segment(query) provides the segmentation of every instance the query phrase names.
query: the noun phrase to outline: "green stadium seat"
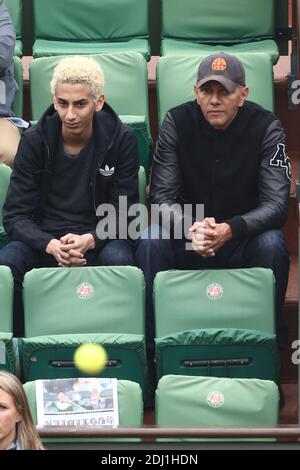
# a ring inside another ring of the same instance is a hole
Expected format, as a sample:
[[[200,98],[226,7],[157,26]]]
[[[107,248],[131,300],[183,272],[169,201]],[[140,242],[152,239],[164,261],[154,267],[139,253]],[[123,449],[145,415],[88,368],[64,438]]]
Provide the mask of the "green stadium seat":
[[[151,156],[153,148],[152,138],[148,129],[146,119],[144,116],[123,115],[119,115],[122,122],[133,128],[137,141],[139,153],[139,157],[141,166],[145,169],[145,174],[148,182],[149,177]]]
[[[11,19],[14,25],[16,33],[16,39],[15,50],[14,52],[15,56],[22,57],[23,53],[22,34],[22,0],[5,0],[5,3],[11,17]]]
[[[203,0],[187,0],[183,2],[179,0],[162,0],[162,36],[161,49],[162,55],[207,55],[215,51],[211,50],[216,46],[220,48],[226,46],[227,52],[243,53],[262,53],[267,55],[272,64],[276,63],[279,57],[278,47],[274,39],[275,35],[275,0],[249,0],[214,0],[210,2]]]
[[[139,195],[139,203],[145,205],[146,207],[147,203],[147,190],[146,192],[147,184],[147,179],[145,170],[143,166],[140,166],[138,175]],[[144,228],[146,228],[147,224],[146,223]]]
[[[22,62],[20,58],[15,56],[14,59],[14,77],[18,85],[19,89],[15,97],[13,105],[13,111],[16,116],[22,118],[23,116],[23,67]]]
[[[196,77],[199,64],[206,55],[201,52],[196,56],[167,56],[160,58],[157,67],[157,85],[159,126],[161,126],[167,111],[173,107],[195,98],[194,91],[194,85],[196,81]],[[270,111],[274,111],[274,96],[273,67],[270,61],[266,60],[265,54],[236,54],[244,65],[246,72],[246,81],[250,91],[248,99],[257,103]],[[225,48],[219,48],[220,52]],[[235,54],[234,50],[229,52]],[[217,51],[209,51],[212,53]]]
[[[105,89],[105,96],[108,102],[118,114],[122,120],[134,129],[137,137],[140,155],[140,164],[145,168],[147,176],[149,174],[150,158],[152,147],[148,107],[148,97],[147,66],[145,61],[140,54],[132,53],[122,53],[118,54],[110,54],[96,55],[92,56],[102,67],[106,78]],[[36,59],[31,62],[29,70],[31,98],[32,119],[35,120],[39,119],[51,102],[50,82],[52,77],[54,68],[62,56],[51,57]]]
[[[24,276],[23,293],[25,324],[25,337],[22,341],[22,356],[23,372],[25,381],[35,380],[41,378],[63,378],[80,376],[80,372],[74,367],[73,356],[75,349],[82,343],[99,343],[105,347],[109,360],[105,370],[101,372],[101,377],[113,377],[131,380],[139,383],[145,393],[145,381],[147,370],[144,337],[144,275],[137,267],[120,267],[46,268],[33,269]]]
[[[167,374],[211,376],[241,378],[255,378],[278,381],[278,356],[275,333],[275,279],[272,271],[264,268],[249,268],[247,269],[209,270],[185,271],[174,270],[157,273],[154,283],[154,300],[156,335],[156,361],[158,378]]]
[[[6,165],[2,163],[0,163],[0,249],[8,242],[8,238],[3,226],[2,212],[10,180],[11,172],[12,172],[11,168]]]
[[[82,0],[50,0],[33,0],[35,41],[33,47],[33,53],[34,57],[57,55],[92,54],[127,52],[136,52],[141,54],[149,61],[150,55],[148,20],[148,0],[85,0],[83,8]]]
[[[141,426],[143,423],[143,404],[141,388],[138,383],[126,380],[118,380],[117,386],[118,400],[119,422],[119,426]],[[78,450],[82,448],[86,450],[89,446],[95,449],[97,447],[97,443],[104,442],[106,439],[96,438],[49,438],[42,440],[48,450],[58,449],[70,449],[72,448]],[[37,424],[36,388],[36,381],[32,381],[24,384],[24,388],[34,422]],[[114,441],[141,441],[137,438],[132,438],[126,439],[114,439]],[[109,440],[111,443],[112,439]]]
[[[167,427],[237,427],[272,426],[278,425],[279,396],[278,387],[274,382],[266,380],[204,377],[192,377],[173,375],[166,375],[160,379],[156,392],[156,425]]]
[[[10,269],[6,266],[0,266],[0,294],[1,304],[0,327],[0,369],[9,371],[16,374],[16,357],[13,342],[13,278]]]

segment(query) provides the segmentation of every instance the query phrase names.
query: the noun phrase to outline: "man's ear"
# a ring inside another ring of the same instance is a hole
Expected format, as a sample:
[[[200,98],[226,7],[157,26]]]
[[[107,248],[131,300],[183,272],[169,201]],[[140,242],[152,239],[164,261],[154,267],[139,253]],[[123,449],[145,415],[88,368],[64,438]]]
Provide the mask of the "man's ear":
[[[101,110],[104,104],[105,100],[105,99],[104,95],[100,95],[95,104],[95,111],[97,111],[97,112]]]
[[[242,107],[247,98],[249,94],[249,88],[245,86],[244,88],[243,86],[240,97],[239,107]]]

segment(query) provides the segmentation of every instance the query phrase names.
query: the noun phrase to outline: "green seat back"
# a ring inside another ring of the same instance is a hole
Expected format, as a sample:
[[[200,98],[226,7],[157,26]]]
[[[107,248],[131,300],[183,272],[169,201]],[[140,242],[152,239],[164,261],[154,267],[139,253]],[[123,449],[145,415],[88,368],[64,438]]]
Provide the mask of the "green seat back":
[[[16,95],[15,96],[13,104],[13,108],[14,114],[18,117],[22,118],[23,116],[23,67],[22,62],[20,58],[15,56],[14,59],[14,77],[18,85],[19,89]]]
[[[21,57],[23,53],[22,36],[22,0],[5,0],[5,3],[7,7],[11,17],[12,22],[13,22],[16,33],[16,37],[15,54],[16,56]]]
[[[0,370],[5,370],[10,372],[16,375],[16,348],[13,337],[13,333],[4,333],[0,331]]]
[[[0,369],[9,371],[15,374],[16,370],[16,357],[12,331],[13,331],[13,278],[10,269],[6,266],[0,265],[0,298],[1,302],[0,325]],[[0,186],[1,188],[1,181]]]
[[[149,174],[149,157],[152,147],[152,143],[149,120],[148,103],[147,66],[145,61],[141,55],[134,53],[121,53],[123,54],[105,55],[96,55],[92,57],[102,66],[106,80],[104,92],[106,99],[116,112],[121,116],[123,121],[134,128],[138,141],[140,156],[140,162]],[[29,70],[30,82],[31,100],[32,120],[38,120],[51,103],[50,82],[52,77],[54,68],[62,57],[55,57],[36,59],[31,62]]]
[[[156,424],[160,426],[173,427],[185,426],[194,427],[220,427],[231,426],[235,427],[274,426],[278,424],[279,395],[277,386],[274,382],[256,379],[239,379],[204,377],[189,377],[177,375],[166,375],[160,379],[156,392]]]
[[[274,333],[275,329],[275,281],[273,273],[270,269],[260,268],[247,268],[249,269],[199,270],[194,271],[174,270],[157,273],[154,283],[154,295],[156,336],[160,337],[171,333],[188,330],[210,328],[228,328],[251,329]]]
[[[253,0],[250,2],[246,0],[213,0],[209,2],[205,0],[187,0],[183,2],[180,0],[162,0],[162,31],[163,37],[177,38],[178,39],[199,40],[199,42],[223,42],[227,43],[256,41],[260,39],[272,38],[274,35],[275,11],[275,4],[274,0]]]
[[[167,111],[173,107],[195,98],[194,89],[198,67],[201,61],[207,54],[200,53],[196,56],[167,56],[160,58],[157,67],[157,84],[159,125],[161,125],[165,116]],[[269,110],[274,111],[274,105],[273,67],[269,60],[265,60],[265,54],[244,54],[237,54],[244,66],[246,71],[246,82],[249,87],[250,91],[248,99],[255,102]],[[213,49],[210,53],[217,52]],[[219,51],[224,50],[220,48]]]
[[[0,225],[1,227],[3,223],[2,214],[3,206],[5,201],[8,188],[10,181],[10,177],[12,172],[11,168],[6,165],[2,163],[0,163]]]
[[[126,380],[118,380],[117,387],[119,418],[119,426],[140,426],[143,422],[143,403],[141,390],[139,385],[134,382]],[[87,443],[95,443],[103,441],[103,439],[95,438],[90,439],[86,438],[81,439],[75,438],[49,438],[44,440],[47,449],[53,448],[55,443],[60,443],[60,448],[70,447],[73,441],[75,448],[79,449],[80,443],[81,441],[86,447]],[[36,391],[36,381],[24,383],[24,388],[34,422],[37,423]]]
[[[278,381],[278,356],[274,331],[275,326],[274,321],[274,277],[272,271],[264,268],[246,269],[179,271],[166,271],[157,274],[154,285],[155,322],[156,326],[156,364],[158,377],[169,374],[249,378],[253,377]]]
[[[145,116],[132,116],[120,115],[120,120],[134,129],[134,130],[138,145],[140,164],[145,169],[146,173],[147,181],[149,177],[150,167],[150,163],[152,155],[153,147],[151,135],[148,128]]]
[[[79,345],[85,343],[103,344],[108,354],[108,362],[104,370],[100,372],[100,376],[131,380],[139,382],[145,394],[147,365],[145,348],[144,329],[144,277],[142,271],[135,267],[124,266],[120,267],[47,268],[33,269],[25,275],[23,289],[25,324],[25,337],[21,345],[21,360],[25,381],[41,378],[63,378],[80,376],[80,372],[74,365],[73,360],[74,352]]]
[[[206,56],[221,51],[231,54],[235,54],[239,55],[246,54],[250,55],[255,54],[263,54],[265,61],[272,65],[276,63],[279,55],[277,44],[272,40],[262,40],[257,42],[233,44],[234,45],[214,44],[198,43],[186,41],[179,41],[175,39],[165,39],[162,43],[162,56],[168,56],[172,55],[179,56],[197,56],[198,60],[202,56]]]
[[[104,91],[105,96],[107,101],[119,115],[133,116],[136,118],[142,116],[150,133],[148,106],[147,67],[145,60],[139,54],[133,53],[121,53],[112,55],[95,55],[91,57],[98,62],[103,69],[106,81]],[[46,58],[36,59],[31,62],[29,70],[31,98],[31,105],[32,119],[35,120],[39,119],[51,102],[50,82],[56,65],[62,58],[62,56]]]
[[[11,168],[6,165],[2,163],[0,163],[0,248],[6,244],[8,240],[8,239],[3,226],[2,212],[10,180],[11,172],[12,172]],[[0,330],[1,332],[1,327]]]
[[[149,57],[149,45],[147,40],[149,35],[148,26],[148,0],[86,0],[83,7],[82,0],[66,0],[62,2],[58,0],[33,0],[34,16],[34,27],[36,40],[33,51],[35,57],[41,57],[42,53],[47,55],[73,53],[81,53],[81,45],[88,44],[99,46],[94,52],[89,48],[91,52],[101,53],[101,46],[110,43],[116,53],[119,41],[122,49],[127,46],[127,50],[132,50],[130,44],[131,40],[143,40],[144,44],[142,52]],[[52,48],[51,41],[60,42],[60,50],[56,45]],[[73,52],[68,48],[73,45]],[[87,49],[82,53],[89,53]]]
[[[139,193],[139,203],[145,205],[146,207],[147,201],[147,194],[146,190],[147,186],[147,179],[145,170],[143,166],[140,166],[138,175]],[[145,223],[145,227],[146,229],[146,225]]]
[[[117,333],[144,334],[144,279],[143,274],[137,267],[86,267],[73,269],[67,268],[46,268],[34,269],[25,274],[23,291],[25,318],[25,336],[30,337],[44,335],[69,334],[76,333]]]
[[[0,326],[0,332],[5,333],[13,331],[13,279],[11,271],[7,266],[0,265],[0,295],[1,303]]]
[[[177,0],[162,0],[162,56],[171,53],[179,55],[181,48],[181,42],[199,44],[212,44],[227,45],[247,43],[251,52],[258,52],[262,49],[275,64],[278,59],[279,55],[275,41],[273,41],[275,29],[275,0],[254,0],[250,2],[246,0],[213,0],[209,3],[205,0],[188,0],[184,2]],[[261,47],[258,43],[265,40],[272,40],[272,46],[269,41]],[[187,54],[194,51],[187,47]]]

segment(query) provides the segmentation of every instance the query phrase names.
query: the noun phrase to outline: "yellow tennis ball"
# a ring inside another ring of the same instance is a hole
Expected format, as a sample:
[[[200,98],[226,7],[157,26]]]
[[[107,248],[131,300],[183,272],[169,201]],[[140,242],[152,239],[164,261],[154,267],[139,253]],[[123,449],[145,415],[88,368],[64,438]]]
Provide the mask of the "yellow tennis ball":
[[[100,372],[106,365],[108,359],[107,354],[104,348],[100,345],[87,343],[80,346],[76,349],[74,356],[74,360],[75,366],[83,372],[92,375]]]

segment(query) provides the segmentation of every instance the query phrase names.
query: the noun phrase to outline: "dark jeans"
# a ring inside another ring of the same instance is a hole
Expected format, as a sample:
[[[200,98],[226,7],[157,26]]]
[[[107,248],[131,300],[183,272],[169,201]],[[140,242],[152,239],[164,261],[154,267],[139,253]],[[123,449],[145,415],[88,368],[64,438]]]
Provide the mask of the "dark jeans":
[[[27,245],[22,242],[16,241],[11,242],[0,250],[0,265],[7,265],[11,269],[14,279],[14,311],[13,322],[14,336],[24,336],[24,318],[22,298],[22,284],[25,273],[34,268],[45,267],[57,267],[57,262],[54,257],[45,253],[38,252],[32,249]],[[112,240],[100,251],[92,250],[88,251],[85,256],[87,261],[87,266],[96,266],[113,265],[117,266],[126,265],[135,265],[132,246],[125,240]]]
[[[276,281],[276,317],[277,339],[279,350],[287,346],[287,329],[284,317],[284,304],[289,272],[289,256],[286,243],[280,230],[270,230],[254,237],[236,241],[230,241],[226,243],[219,249],[214,257],[203,258],[194,251],[184,249],[186,240],[172,240],[162,239],[160,226],[150,226],[148,230],[148,239],[142,239],[137,242],[135,254],[136,265],[143,270],[146,282],[146,327],[148,351],[150,357],[154,355],[154,342],[155,330],[152,299],[153,280],[157,272],[174,268],[179,269],[198,269],[259,267],[272,268]]]

